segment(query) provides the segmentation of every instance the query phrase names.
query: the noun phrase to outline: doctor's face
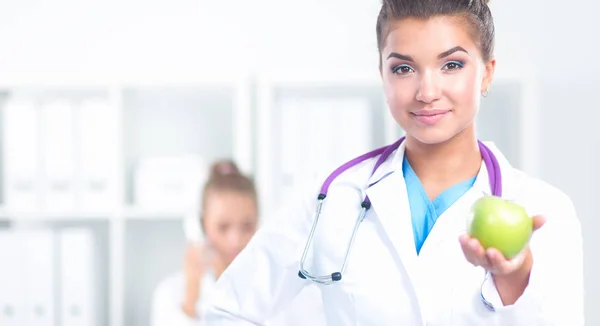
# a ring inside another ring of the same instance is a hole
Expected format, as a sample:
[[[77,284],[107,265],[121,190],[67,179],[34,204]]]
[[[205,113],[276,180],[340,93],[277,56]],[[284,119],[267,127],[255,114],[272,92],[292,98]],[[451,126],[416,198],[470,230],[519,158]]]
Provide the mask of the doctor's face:
[[[257,214],[257,205],[253,197],[244,193],[233,191],[216,191],[211,193],[207,196],[202,223],[207,240],[219,259],[226,264],[230,264],[233,260],[248,243],[256,231],[258,219]]]
[[[478,110],[481,93],[488,88],[492,78],[495,61],[484,62],[469,25],[461,17],[435,17],[427,20],[408,18],[390,23],[388,34],[381,52],[381,74],[388,105],[395,120],[405,131],[407,135],[425,144],[435,144],[444,142],[472,127]]]

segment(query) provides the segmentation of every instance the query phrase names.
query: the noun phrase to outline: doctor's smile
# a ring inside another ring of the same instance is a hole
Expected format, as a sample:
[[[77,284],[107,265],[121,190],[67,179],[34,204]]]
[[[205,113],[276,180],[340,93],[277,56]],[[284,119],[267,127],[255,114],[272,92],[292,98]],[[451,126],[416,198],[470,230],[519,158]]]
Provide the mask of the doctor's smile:
[[[411,112],[411,116],[412,114],[416,120],[424,124],[429,125],[433,125],[440,121],[445,115],[451,112],[451,110],[435,110],[431,109],[433,110],[422,110],[414,112]]]
[[[478,138],[477,124],[482,98],[494,91],[493,82],[496,69],[494,20],[487,0],[384,0],[374,25],[379,57],[373,68],[378,70],[383,94],[392,120],[405,134],[400,139],[324,171],[296,195],[288,198],[269,224],[263,225],[217,281],[218,293],[211,301],[205,317],[207,326],[266,325],[268,319],[288,308],[303,289],[316,288],[320,292],[326,324],[332,326],[378,325],[443,326],[583,326],[583,261],[581,227],[573,202],[563,191],[517,168],[494,143]],[[465,228],[474,207],[479,208],[469,228]]]

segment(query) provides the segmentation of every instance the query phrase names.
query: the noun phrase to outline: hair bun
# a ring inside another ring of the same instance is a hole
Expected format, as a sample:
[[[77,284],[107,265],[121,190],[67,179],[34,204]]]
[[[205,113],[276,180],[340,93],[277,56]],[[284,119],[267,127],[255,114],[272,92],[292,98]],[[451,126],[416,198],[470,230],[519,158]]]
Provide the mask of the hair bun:
[[[469,7],[476,5],[488,5],[490,1],[491,0],[470,0],[469,3]]]
[[[233,161],[229,160],[223,160],[214,163],[211,168],[210,173],[210,179],[213,179],[226,176],[235,175],[240,175],[240,172],[237,166]]]

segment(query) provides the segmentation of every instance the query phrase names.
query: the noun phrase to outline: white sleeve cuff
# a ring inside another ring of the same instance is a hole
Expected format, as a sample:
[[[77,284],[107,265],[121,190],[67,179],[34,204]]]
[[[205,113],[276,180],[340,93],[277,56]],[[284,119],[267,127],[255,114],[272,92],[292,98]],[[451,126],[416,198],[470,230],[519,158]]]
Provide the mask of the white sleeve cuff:
[[[504,306],[502,302],[501,298],[495,286],[491,273],[487,272],[486,273],[481,289],[481,299],[484,306],[490,311],[495,312],[497,307],[502,307]]]
[[[533,267],[530,274],[529,282],[523,293],[513,305],[504,305],[497,289],[495,285],[491,274],[487,272],[481,288],[481,296],[482,304],[490,311],[496,313],[500,325],[530,325],[535,324],[535,321],[539,319],[541,311],[541,298],[543,298],[542,287],[538,286],[540,279],[540,275],[537,275],[537,269]]]

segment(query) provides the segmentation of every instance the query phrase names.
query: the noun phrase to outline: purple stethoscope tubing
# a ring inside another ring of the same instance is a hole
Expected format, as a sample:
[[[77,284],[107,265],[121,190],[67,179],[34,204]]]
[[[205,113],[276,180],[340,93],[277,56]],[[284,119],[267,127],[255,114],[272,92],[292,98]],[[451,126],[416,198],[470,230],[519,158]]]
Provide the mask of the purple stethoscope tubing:
[[[361,205],[361,212],[355,224],[351,238],[347,247],[343,263],[340,272],[335,272],[328,275],[318,276],[314,276],[304,269],[304,265],[314,234],[320,216],[323,203],[327,195],[329,187],[336,178],[349,169],[369,159],[379,156],[379,157],[371,173],[371,177],[376,171],[389,157],[393,152],[397,150],[405,139],[404,136],[394,143],[374,150],[347,162],[339,167],[330,174],[323,184],[320,190],[315,218],[300,262],[300,269],[297,275],[303,279],[308,279],[314,282],[327,285],[341,280],[358,228],[371,206],[370,199],[366,195]],[[478,141],[479,148],[488,173],[489,181],[493,196],[502,197],[502,182],[500,166],[492,151],[480,141]]]

